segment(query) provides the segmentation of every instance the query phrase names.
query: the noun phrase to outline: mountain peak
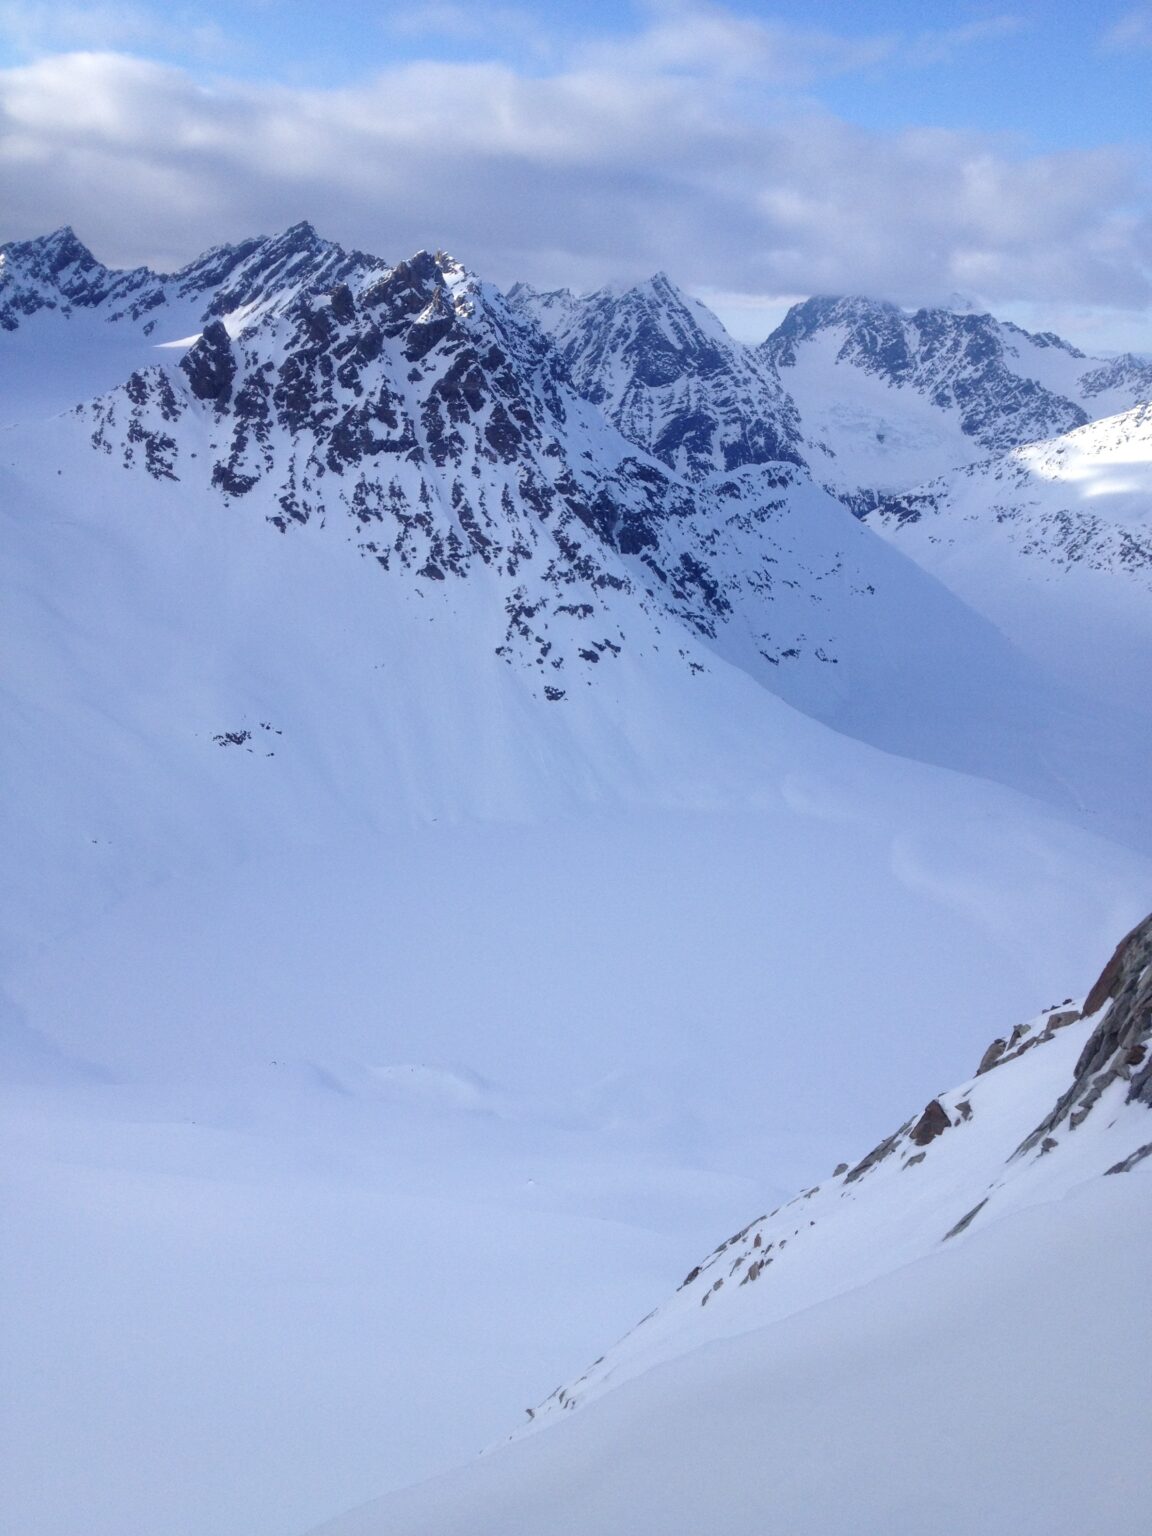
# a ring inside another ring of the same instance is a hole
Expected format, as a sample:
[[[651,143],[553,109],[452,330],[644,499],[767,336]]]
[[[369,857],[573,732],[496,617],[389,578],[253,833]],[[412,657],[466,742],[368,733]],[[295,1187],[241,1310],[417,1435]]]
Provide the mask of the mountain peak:
[[[79,239],[71,225],[64,225],[48,234],[25,241],[9,243],[0,248],[0,252],[6,259],[6,263],[18,261],[41,269],[49,275],[56,275],[72,265],[89,270],[95,268],[105,270],[92,253]]]
[[[689,480],[767,462],[799,462],[799,429],[793,409],[771,365],[733,341],[704,305],[683,293],[662,270],[630,287],[607,286],[578,299],[565,290],[540,295],[520,285],[509,296],[511,307],[528,315],[553,339],[578,391],[607,415],[622,434]]]
[[[281,237],[285,240],[295,240],[301,242],[316,242],[321,238],[312,223],[307,220],[300,220],[285,229]]]
[[[821,471],[851,498],[916,484],[925,417],[916,395],[930,407],[941,442],[951,441],[952,463],[970,462],[980,449],[998,452],[1075,429],[1090,418],[1077,396],[1086,393],[1070,367],[1077,354],[984,313],[924,307],[911,312],[883,299],[822,296],[795,305],[758,351],[784,373],[803,415],[814,424],[813,442],[833,460]],[[880,406],[873,386],[869,392],[874,405],[848,419],[835,403],[854,391],[853,376],[868,375],[891,391],[890,405]],[[1108,389],[1117,381],[1106,378],[1099,387]]]

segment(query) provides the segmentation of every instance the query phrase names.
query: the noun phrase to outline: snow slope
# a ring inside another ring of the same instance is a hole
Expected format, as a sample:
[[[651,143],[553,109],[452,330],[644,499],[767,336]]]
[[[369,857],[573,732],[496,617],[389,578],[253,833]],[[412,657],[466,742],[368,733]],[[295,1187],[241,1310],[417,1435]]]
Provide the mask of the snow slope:
[[[1142,406],[981,462],[881,502],[869,523],[1030,652],[1051,661],[1097,695],[1131,703],[1133,680],[1150,674],[1152,652],[1152,407]]]
[[[12,469],[11,505],[29,465],[88,476],[95,450],[149,476],[158,505],[169,492],[230,502],[292,536],[312,519],[336,519],[362,558],[380,567],[382,583],[439,611],[465,597],[488,620],[478,632],[508,664],[534,676],[532,694],[564,708],[574,689],[596,686],[630,653],[635,661],[673,645],[687,669],[709,666],[712,651],[807,713],[885,750],[996,779],[1064,805],[1084,806],[1097,827],[1110,830],[1132,766],[1150,745],[1139,727],[1124,754],[1092,745],[1125,729],[1069,690],[1043,659],[1027,660],[992,627],[862,528],[795,463],[756,461],[687,481],[623,438],[594,406],[574,392],[555,349],[498,294],[446,257],[423,254],[393,268],[325,244],[306,228],[205,258],[199,277],[182,276],[180,292],[215,281],[200,340],[53,426],[16,428],[0,440],[0,466]],[[662,290],[661,308],[686,326],[692,317]]]
[[[819,558],[791,550],[809,569],[834,570],[846,556],[846,537],[796,468],[755,467],[766,459],[806,457],[814,473],[859,512],[882,506],[871,526],[940,579],[1029,655],[1035,665],[1112,709],[1111,721],[1077,726],[1050,697],[1041,707],[1047,719],[1066,722],[1042,753],[1049,762],[1066,761],[1075,744],[1107,735],[1111,751],[1134,761],[1147,757],[1146,712],[1128,708],[1134,681],[1148,675],[1149,655],[1143,564],[1142,407],[1092,428],[1078,424],[1152,394],[1152,369],[1135,359],[1092,360],[1054,335],[1032,335],[989,316],[926,310],[911,314],[863,299],[813,299],[795,307],[763,348],[747,349],[732,342],[714,320],[661,275],[633,289],[577,296],[515,289],[510,300],[552,336],[578,390],[634,442],[707,488],[728,484],[762,496],[764,475],[788,484],[787,522],[821,544]],[[953,711],[966,679],[982,699],[996,695],[1007,674],[1002,660],[993,689],[969,661],[947,678],[932,645],[932,675],[917,704],[906,679],[871,680],[854,710],[837,678],[798,679],[793,668],[767,684],[819,718],[888,748],[987,772],[995,769],[913,741],[881,718],[892,703],[905,719],[931,720],[943,690]],[[910,596],[901,599],[900,637],[854,634],[821,651],[859,667],[862,657],[907,653],[909,635],[938,627],[939,616],[912,616]],[[746,665],[791,649],[773,644],[726,654]],[[1077,429],[1050,449],[1014,446],[1067,427]],[[1079,570],[1056,579],[1042,566],[1044,550]],[[897,496],[880,489],[932,476],[931,483]],[[776,613],[789,593],[778,573],[771,594]],[[794,591],[802,611],[816,588],[809,580]],[[820,689],[830,681],[843,702],[833,709]],[[1008,510],[1006,478],[1026,503]],[[986,725],[966,729],[970,739],[989,740]],[[737,548],[735,560],[747,570],[749,549]],[[1009,455],[988,460],[988,450],[1006,448]]]
[[[454,1476],[323,1526],[324,1536],[527,1536],[541,1531],[629,1536],[642,1529],[684,1536],[718,1524],[769,1525],[803,1536],[878,1535],[928,1519],[946,1535],[1071,1536],[1088,1529],[1106,1536],[1135,1536],[1145,1528],[1142,1460],[1150,1425],[1144,1386],[1149,1365],[1146,1332],[1139,1330],[1118,1350],[1112,1315],[1139,1318],[1149,1257],[1147,1203],[1113,1180],[1093,1186],[1062,1206],[1046,1206],[788,1320],[787,1326],[720,1341],[622,1388],[563,1426]]]
[[[867,1157],[737,1233],[687,1276],[676,1297],[535,1414],[528,1434],[454,1475],[381,1501],[322,1528],[331,1536],[567,1531],[689,1533],[712,1523],[773,1524],[802,1536],[892,1530],[925,1517],[947,1532],[1096,1531],[1133,1536],[1145,1527],[1141,1447],[1152,1424],[1143,1282],[1149,1258],[1152,918],[1125,940],[1083,1006],[1056,1007],[988,1049],[976,1079],[931,1101]]]

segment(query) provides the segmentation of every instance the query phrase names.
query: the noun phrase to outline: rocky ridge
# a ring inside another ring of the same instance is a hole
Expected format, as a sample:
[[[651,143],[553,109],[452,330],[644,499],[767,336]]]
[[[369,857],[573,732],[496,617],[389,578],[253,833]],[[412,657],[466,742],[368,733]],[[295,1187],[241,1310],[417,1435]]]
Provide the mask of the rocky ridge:
[[[781,461],[802,465],[803,440],[798,413],[769,360],[731,340],[715,317],[660,273],[645,283],[621,291],[608,288],[579,298],[564,290],[542,294],[520,283],[509,292],[509,302],[532,317],[554,342],[579,394],[599,407],[625,437],[643,447],[670,468],[696,481],[714,473]]]
[[[202,324],[215,317],[278,302],[287,304],[302,285],[318,292],[358,272],[386,269],[384,263],[322,239],[310,224],[302,222],[273,237],[248,239],[238,244],[217,246],[176,272],[162,275],[144,267],[127,270],[110,269],[97,260],[68,225],[43,238],[0,245],[0,329],[13,332],[40,314],[53,313],[66,317],[89,311],[112,326],[137,325],[146,336],[155,334],[159,325],[175,317]]]
[[[50,312],[66,327],[84,312],[87,341],[157,321],[150,357],[119,386],[75,407],[71,418],[89,446],[113,464],[236,506],[286,537],[304,526],[323,527],[434,612],[484,588],[478,643],[518,671],[537,700],[560,704],[574,687],[599,686],[621,658],[670,650],[690,674],[721,658],[817,719],[893,752],[988,775],[1041,794],[1068,794],[1024,738],[1045,738],[1055,713],[1050,684],[986,623],[852,517],[797,462],[794,412],[769,374],[662,280],[590,306],[552,295],[544,331],[524,290],[511,301],[441,251],[390,264],[338,247],[301,224],[275,237],[217,249],[171,278],[107,273],[68,233],[6,249],[0,295],[29,341]],[[964,656],[963,675],[941,712],[941,677]],[[593,381],[609,364],[621,390],[594,399]],[[578,313],[588,345],[566,350],[562,335]],[[680,409],[690,403],[716,429],[696,436]],[[34,437],[12,451],[41,454]],[[651,432],[658,418],[685,428]],[[748,410],[746,386],[764,406]]]
[[[445,254],[424,252],[394,266],[344,251],[302,224],[280,236],[212,252],[171,280],[128,273],[124,285],[166,319],[165,336],[193,319],[200,334],[73,413],[92,448],[128,470],[188,485],[247,509],[284,535],[308,524],[327,526],[387,575],[440,603],[463,581],[482,575],[491,590],[489,644],[499,657],[522,670],[537,697],[553,703],[607,675],[618,657],[647,645],[672,647],[690,672],[706,669],[714,652],[822,720],[929,759],[943,748],[923,736],[939,684],[928,656],[899,644],[911,604],[930,626],[973,633],[965,643],[1003,678],[1016,678],[1019,662],[997,652],[997,637],[865,530],[816,485],[767,421],[755,443],[741,420],[740,392],[722,369],[733,437],[718,432],[724,461],[750,459],[726,470],[679,472],[618,430],[604,410],[573,387],[571,362],[529,314]],[[60,306],[84,295],[109,320],[126,313],[120,287],[73,248],[52,238],[9,251],[2,293],[57,291]],[[926,706],[911,713],[864,699],[878,688],[876,636],[901,673],[903,692]],[[665,289],[644,299],[665,306],[723,361],[739,352]],[[33,328],[41,313],[32,307],[21,324]]]
[[[895,388],[915,391],[941,410],[956,410],[962,431],[985,448],[1003,449],[1082,426],[1090,417],[1081,405],[1058,395],[1017,370],[1023,342],[1029,350],[1056,348],[1069,358],[1083,359],[1083,355],[1052,334],[1034,336],[988,315],[960,314],[940,309],[921,309],[910,315],[891,304],[858,299],[816,297],[795,305],[759,350],[779,369],[795,368],[802,346],[820,336],[830,336],[836,345],[836,362],[876,377]],[[1152,390],[1152,370],[1144,370],[1143,387]]]
[[[851,297],[816,297],[795,305],[757,353],[772,365],[797,402],[808,446],[805,455],[814,473],[863,516],[883,497],[975,460],[1068,432],[1152,399],[1152,365],[1131,355],[1109,360],[1090,358],[1052,333],[1032,333],[988,315],[927,308],[910,313],[888,303]]]
[[[830,1179],[734,1233],[688,1273],[676,1293],[579,1378],[529,1412],[529,1431],[668,1359],[712,1339],[758,1327],[893,1270],[1011,1211],[1055,1198],[1097,1177],[1130,1173],[1152,1155],[1152,986],[1152,922],[1151,915],[1124,938],[1082,1003],[1068,998],[991,1043],[971,1080],[933,1099],[859,1160],[838,1165]]]

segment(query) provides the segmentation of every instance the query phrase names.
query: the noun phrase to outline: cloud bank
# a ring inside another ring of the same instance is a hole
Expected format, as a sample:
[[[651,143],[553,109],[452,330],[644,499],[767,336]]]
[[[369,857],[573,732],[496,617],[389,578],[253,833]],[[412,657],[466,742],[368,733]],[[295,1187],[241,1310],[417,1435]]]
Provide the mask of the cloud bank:
[[[442,245],[494,280],[586,286],[667,269],[682,283],[745,294],[861,291],[914,304],[969,292],[985,301],[1145,307],[1151,300],[1149,195],[1136,160],[1119,149],[1040,155],[991,136],[929,128],[882,134],[837,119],[800,91],[836,71],[863,68],[898,49],[893,38],[849,42],[818,34],[789,32],[720,11],[671,6],[656,13],[647,32],[572,48],[564,60],[533,71],[504,62],[405,62],[354,85],[323,88],[226,79],[116,51],[57,52],[0,72],[0,238],[26,237],[68,221],[106,262],[177,266],[209,245],[309,218],[325,233],[392,259]],[[909,67],[1013,26],[1001,17],[978,28],[906,39]]]

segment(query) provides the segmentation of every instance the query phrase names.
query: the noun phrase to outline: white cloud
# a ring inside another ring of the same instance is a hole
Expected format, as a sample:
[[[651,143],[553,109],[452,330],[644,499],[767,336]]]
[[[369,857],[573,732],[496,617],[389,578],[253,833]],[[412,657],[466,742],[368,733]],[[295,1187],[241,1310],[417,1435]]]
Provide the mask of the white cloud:
[[[394,259],[423,246],[445,246],[495,280],[582,284],[640,276],[663,266],[685,284],[748,294],[863,291],[914,303],[972,290],[983,300],[1146,305],[1149,293],[1147,198],[1134,164],[1113,150],[1030,156],[988,137],[937,130],[876,134],[756,89],[726,62],[731,18],[713,12],[712,50],[690,51],[680,27],[698,24],[699,11],[676,10],[655,17],[665,39],[660,59],[636,70],[607,49],[547,74],[522,74],[504,64],[412,63],[340,90],[274,86],[224,79],[204,83],[183,70],[109,52],[53,56],[0,73],[0,238],[24,237],[69,221],[106,261],[179,263],[210,244],[310,218],[327,234]]]
[[[733,13],[718,7],[672,0],[655,0],[646,7],[651,17],[649,25],[637,34],[585,43],[574,56],[574,63],[583,68],[647,74],[673,73],[724,78],[750,77],[767,84],[795,89],[819,80],[860,70],[891,56],[897,44],[891,36],[853,39],[815,28],[801,28]]]

